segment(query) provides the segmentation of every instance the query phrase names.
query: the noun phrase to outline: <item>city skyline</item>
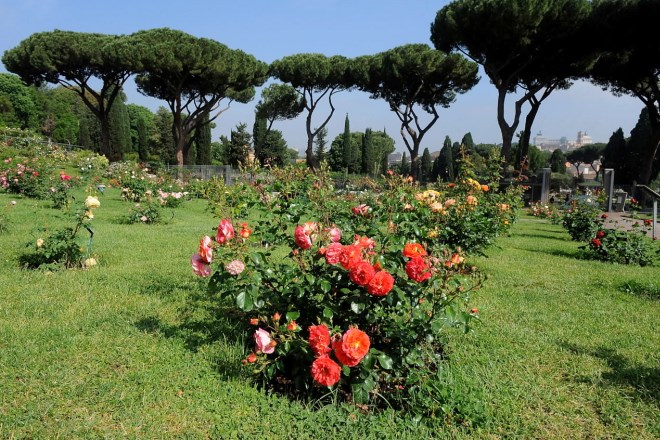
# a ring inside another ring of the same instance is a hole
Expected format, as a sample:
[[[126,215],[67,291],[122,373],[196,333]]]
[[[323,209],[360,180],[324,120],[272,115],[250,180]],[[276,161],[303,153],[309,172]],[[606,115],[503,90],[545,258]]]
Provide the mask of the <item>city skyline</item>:
[[[407,2],[390,0],[380,1],[369,0],[353,3],[346,0],[332,0],[317,4],[296,0],[283,1],[275,4],[265,1],[252,2],[248,5],[225,1],[188,1],[184,9],[179,2],[161,1],[156,9],[147,2],[129,2],[122,0],[110,3],[92,4],[78,0],[27,0],[20,2],[0,1],[0,54],[13,47],[32,34],[56,29],[114,34],[127,34],[144,29],[168,27],[186,32],[199,37],[212,38],[234,49],[240,49],[268,63],[288,55],[310,52],[351,57],[376,53],[409,43],[430,43],[430,25],[437,11],[449,1],[419,0],[412,9]],[[540,108],[532,133],[541,132],[550,139],[585,131],[597,142],[607,142],[611,134],[621,127],[627,137],[635,125],[642,107],[640,100],[629,97],[617,97],[581,80],[568,90],[555,91]],[[459,95],[451,107],[439,110],[440,118],[424,139],[420,148],[435,151],[441,149],[445,135],[458,142],[469,131],[476,143],[501,143],[501,136],[496,119],[496,91],[482,70],[480,83],[464,95]],[[397,152],[406,150],[399,133],[400,123],[384,101],[371,99],[364,92],[352,91],[338,93],[334,101],[336,110],[327,128],[330,142],[344,130],[344,117],[348,114],[352,131],[363,131],[367,128],[386,131],[395,139]],[[238,123],[245,122],[251,132],[254,119],[254,107],[260,97],[260,89],[249,104],[234,104],[216,120],[217,127],[212,134],[215,142],[221,135],[227,135]],[[276,123],[273,128],[281,130],[290,148],[303,149],[306,144],[304,115],[293,120]],[[126,86],[128,102],[146,106],[153,111],[166,103],[139,94],[131,80]],[[313,120],[320,123],[325,116],[327,107],[323,107]]]

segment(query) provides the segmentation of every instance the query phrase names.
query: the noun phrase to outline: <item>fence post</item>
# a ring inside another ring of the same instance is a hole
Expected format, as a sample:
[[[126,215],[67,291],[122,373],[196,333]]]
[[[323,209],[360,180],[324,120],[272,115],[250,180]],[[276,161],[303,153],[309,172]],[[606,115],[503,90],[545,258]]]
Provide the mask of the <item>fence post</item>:
[[[551,168],[542,168],[542,183],[540,201],[543,204],[547,204],[549,199],[550,186],[551,172]]]
[[[610,168],[604,169],[604,174],[603,183],[604,189],[607,195],[607,211],[610,212],[612,211],[613,190],[614,178],[614,170]]]

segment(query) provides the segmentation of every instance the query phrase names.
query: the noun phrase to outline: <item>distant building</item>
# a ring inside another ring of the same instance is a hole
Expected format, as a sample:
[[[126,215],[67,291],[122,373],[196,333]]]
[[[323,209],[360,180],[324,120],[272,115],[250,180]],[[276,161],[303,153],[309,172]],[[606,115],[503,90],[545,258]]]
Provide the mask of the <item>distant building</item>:
[[[388,165],[389,165],[397,163],[401,163],[402,159],[402,154],[403,153],[395,152],[388,155]]]
[[[566,138],[564,137],[560,139],[553,139],[544,137],[540,131],[533,139],[532,142],[535,146],[542,150],[553,151],[557,149],[565,150],[567,146]]]
[[[584,145],[593,144],[594,142],[591,136],[589,136],[585,131],[578,131],[576,141],[569,141],[565,136],[558,139],[545,138],[540,131],[532,140],[533,145],[537,146],[540,150],[553,151],[556,149],[561,149],[562,151],[566,151],[584,146]]]

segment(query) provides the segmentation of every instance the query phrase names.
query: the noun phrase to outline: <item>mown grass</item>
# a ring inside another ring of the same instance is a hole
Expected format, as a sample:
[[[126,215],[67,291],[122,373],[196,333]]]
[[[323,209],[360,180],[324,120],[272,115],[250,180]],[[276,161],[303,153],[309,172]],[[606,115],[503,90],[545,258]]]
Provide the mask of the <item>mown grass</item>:
[[[484,257],[469,259],[490,275],[485,288],[473,299],[483,320],[472,335],[448,334],[451,361],[436,383],[439,399],[450,408],[458,408],[473,421],[474,428],[443,424],[443,417],[415,424],[410,416],[392,411],[364,414],[356,409],[327,406],[320,409],[255,390],[241,366],[244,336],[237,331],[226,311],[204,292],[203,281],[192,276],[188,261],[200,237],[218,222],[204,210],[206,203],[194,200],[175,210],[173,219],[162,225],[125,225],[117,220],[129,207],[114,189],[101,196],[102,207],[96,211],[94,247],[101,265],[93,269],[56,272],[27,271],[17,268],[16,257],[25,243],[38,239],[37,227],[62,225],[66,218],[43,202],[0,195],[0,208],[14,198],[19,203],[8,212],[11,232],[0,237],[0,438],[427,438],[660,438],[659,408],[660,346],[657,293],[660,289],[660,269],[616,266],[577,259],[577,245],[557,226],[525,218]]]

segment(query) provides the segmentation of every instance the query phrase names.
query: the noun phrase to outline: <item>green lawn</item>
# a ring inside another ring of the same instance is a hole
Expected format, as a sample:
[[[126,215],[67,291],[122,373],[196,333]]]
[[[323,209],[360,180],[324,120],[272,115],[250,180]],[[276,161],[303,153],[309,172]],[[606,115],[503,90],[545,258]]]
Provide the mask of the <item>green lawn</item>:
[[[13,199],[19,203],[8,211],[12,230],[0,237],[0,438],[350,438],[660,438],[660,357],[659,268],[624,267],[577,259],[577,246],[560,227],[525,218],[484,257],[470,259],[490,276],[473,301],[483,320],[471,335],[448,334],[451,361],[437,385],[439,399],[462,410],[477,427],[444,425],[441,417],[415,424],[409,416],[390,411],[373,414],[329,406],[319,409],[255,390],[241,366],[243,336],[203,290],[203,281],[193,276],[188,263],[200,237],[217,224],[199,200],[174,210],[174,217],[164,225],[126,225],[117,220],[130,206],[120,200],[115,189],[101,197],[102,207],[96,211],[94,249],[101,265],[87,271],[29,272],[17,268],[16,257],[26,242],[39,239],[38,226],[58,227],[66,218],[43,202],[0,195],[0,209]]]

